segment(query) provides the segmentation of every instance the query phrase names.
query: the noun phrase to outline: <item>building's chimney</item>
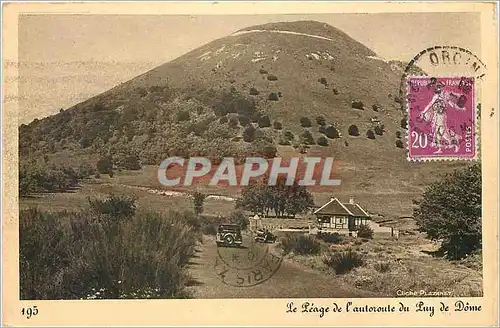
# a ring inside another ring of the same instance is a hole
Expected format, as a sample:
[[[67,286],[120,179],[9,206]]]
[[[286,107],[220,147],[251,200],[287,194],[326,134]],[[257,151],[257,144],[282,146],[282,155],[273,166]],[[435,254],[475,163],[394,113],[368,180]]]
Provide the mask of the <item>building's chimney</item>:
[[[350,198],[349,200],[349,204],[355,204],[354,199],[355,198]]]

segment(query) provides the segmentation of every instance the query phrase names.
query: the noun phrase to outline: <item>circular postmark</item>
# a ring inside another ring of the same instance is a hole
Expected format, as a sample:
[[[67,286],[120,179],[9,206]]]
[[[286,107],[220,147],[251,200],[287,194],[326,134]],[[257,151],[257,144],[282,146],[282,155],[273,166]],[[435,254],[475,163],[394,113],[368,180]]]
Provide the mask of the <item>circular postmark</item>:
[[[236,287],[249,287],[258,285],[263,283],[273,276],[278,270],[282,261],[282,257],[278,253],[271,250],[270,244],[255,242],[253,233],[248,233],[243,235],[243,244],[239,247],[218,247],[214,267],[216,276],[225,284]]]
[[[402,112],[406,115],[401,122],[401,126],[407,129],[407,153],[409,161],[422,160],[462,159],[473,160],[477,159],[477,119],[480,106],[477,101],[481,82],[486,73],[486,66],[477,56],[467,49],[455,46],[435,46],[423,50],[413,57],[405,67],[400,83],[399,98]]]

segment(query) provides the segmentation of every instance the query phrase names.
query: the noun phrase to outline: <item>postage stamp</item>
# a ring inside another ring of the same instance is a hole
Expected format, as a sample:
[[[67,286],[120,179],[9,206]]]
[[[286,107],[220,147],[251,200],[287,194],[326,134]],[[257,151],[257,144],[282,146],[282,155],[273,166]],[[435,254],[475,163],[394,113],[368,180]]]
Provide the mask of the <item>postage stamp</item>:
[[[407,79],[408,141],[408,160],[445,159],[473,159],[477,158],[476,129],[476,108],[474,95],[475,87],[473,77],[436,77],[410,76]]]

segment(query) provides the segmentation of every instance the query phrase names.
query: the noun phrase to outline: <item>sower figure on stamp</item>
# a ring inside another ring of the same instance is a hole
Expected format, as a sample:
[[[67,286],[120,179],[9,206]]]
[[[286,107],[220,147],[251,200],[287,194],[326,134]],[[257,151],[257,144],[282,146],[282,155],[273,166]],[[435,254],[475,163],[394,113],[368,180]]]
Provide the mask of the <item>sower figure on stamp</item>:
[[[464,110],[463,105],[465,96],[456,94],[451,92],[447,92],[443,89],[445,85],[443,82],[438,82],[436,86],[435,85],[434,95],[430,102],[428,103],[420,115],[421,118],[426,121],[431,123],[432,127],[432,141],[431,145],[435,148],[439,148],[433,153],[437,154],[442,153],[443,148],[454,148],[457,153],[460,147],[459,142],[461,138],[454,130],[447,127],[447,108],[452,108],[458,110]]]

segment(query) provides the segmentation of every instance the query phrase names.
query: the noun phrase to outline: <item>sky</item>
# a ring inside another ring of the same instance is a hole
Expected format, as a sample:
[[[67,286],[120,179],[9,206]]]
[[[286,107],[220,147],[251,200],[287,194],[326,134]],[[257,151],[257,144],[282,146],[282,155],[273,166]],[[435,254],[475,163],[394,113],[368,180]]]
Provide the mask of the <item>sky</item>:
[[[479,30],[479,17],[468,13],[411,13],[409,14],[325,14],[303,15],[241,15],[219,16],[215,15],[199,16],[105,15],[29,15],[21,18],[19,26],[19,56],[21,61],[85,61],[89,60],[102,61],[152,61],[164,63],[212,40],[223,37],[241,28],[269,22],[305,20],[315,20],[327,23],[340,29],[378,53],[382,58],[407,60],[421,50],[430,46],[450,44],[465,47],[477,54],[480,50],[480,41],[475,33],[468,32]]]
[[[315,20],[335,26],[374,51],[382,58],[408,61],[421,50],[436,45],[452,45],[466,48],[480,56],[480,18],[477,13],[456,13],[350,14],[268,15],[211,15],[199,16],[177,15],[98,15],[38,14],[24,15],[19,18],[18,61],[39,64],[23,66],[19,73],[19,92],[17,97],[9,97],[7,88],[7,101],[20,101],[19,123],[27,123],[34,119],[57,113],[60,108],[67,108],[102,92],[216,39],[224,37],[242,28],[270,22],[306,20]],[[12,79],[17,78],[8,69],[4,74]]]

